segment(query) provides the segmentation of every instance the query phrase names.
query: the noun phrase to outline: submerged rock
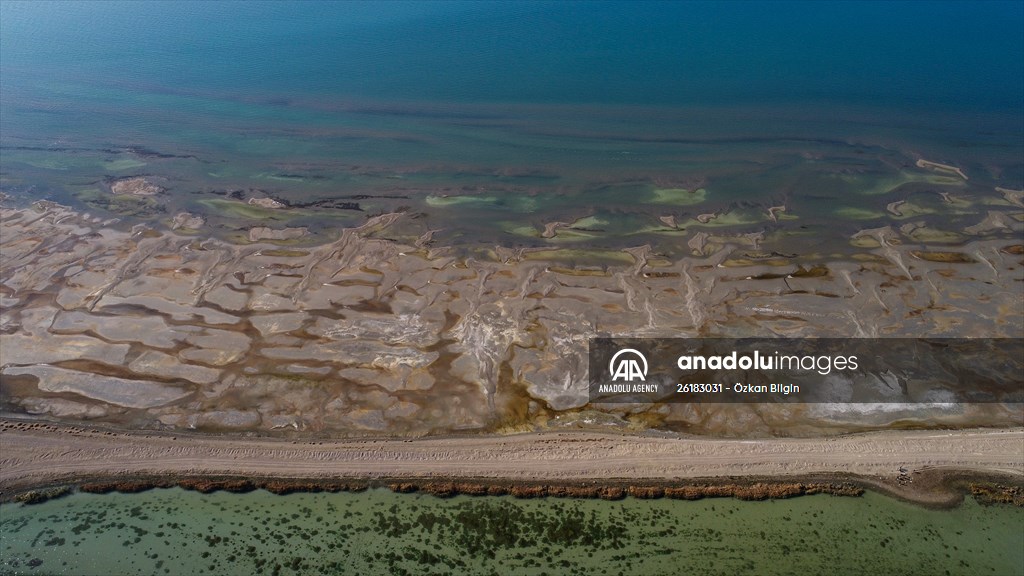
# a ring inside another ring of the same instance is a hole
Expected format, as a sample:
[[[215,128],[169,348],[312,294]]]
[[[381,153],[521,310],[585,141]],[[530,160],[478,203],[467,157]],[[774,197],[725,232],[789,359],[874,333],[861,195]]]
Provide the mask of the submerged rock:
[[[164,188],[152,183],[143,177],[133,177],[113,181],[110,185],[111,193],[119,195],[153,196],[163,192]]]
[[[172,221],[171,226],[172,230],[184,229],[195,230],[201,229],[205,223],[205,219],[201,216],[191,214],[187,212],[183,212],[175,215]]]

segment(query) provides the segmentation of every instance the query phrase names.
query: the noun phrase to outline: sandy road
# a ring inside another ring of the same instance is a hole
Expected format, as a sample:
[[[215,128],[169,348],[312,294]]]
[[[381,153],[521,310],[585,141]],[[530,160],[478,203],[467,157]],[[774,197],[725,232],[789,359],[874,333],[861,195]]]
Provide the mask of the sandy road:
[[[508,436],[302,442],[205,436],[171,436],[113,432],[0,420],[0,489],[7,490],[41,484],[58,477],[129,475],[134,474],[187,475],[240,475],[321,478],[488,478],[512,480],[558,480],[562,481],[641,480],[735,476],[786,476],[825,473],[847,473],[876,478],[892,478],[901,466],[914,470],[943,468],[1024,475],[1024,429],[941,431],[890,431],[831,438],[740,440],[662,438],[563,432]]]

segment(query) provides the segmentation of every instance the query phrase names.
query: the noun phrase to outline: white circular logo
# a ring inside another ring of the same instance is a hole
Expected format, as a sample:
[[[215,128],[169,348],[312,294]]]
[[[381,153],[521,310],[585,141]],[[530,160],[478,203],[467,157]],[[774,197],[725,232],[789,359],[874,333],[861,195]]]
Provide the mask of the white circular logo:
[[[648,364],[644,354],[634,349],[629,348],[620,350],[614,354],[609,363],[609,372],[612,376],[612,381],[619,381],[632,382],[635,380],[644,381],[648,371]],[[623,354],[628,356],[620,358]]]

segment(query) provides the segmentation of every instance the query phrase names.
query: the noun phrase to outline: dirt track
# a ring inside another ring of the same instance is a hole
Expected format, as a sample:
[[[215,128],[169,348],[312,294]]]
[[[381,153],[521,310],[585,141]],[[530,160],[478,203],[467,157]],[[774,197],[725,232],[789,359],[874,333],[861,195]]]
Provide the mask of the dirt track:
[[[662,480],[719,477],[785,477],[828,473],[855,474],[870,480],[893,480],[902,466],[911,471],[945,469],[1024,476],[1024,429],[944,431],[888,431],[835,438],[742,440],[678,439],[562,432],[496,437],[431,438],[414,440],[358,440],[309,442],[200,436],[171,436],[124,433],[0,420],[0,487],[4,492],[68,478],[146,474],[171,475],[239,475],[317,478],[485,478],[532,481]]]

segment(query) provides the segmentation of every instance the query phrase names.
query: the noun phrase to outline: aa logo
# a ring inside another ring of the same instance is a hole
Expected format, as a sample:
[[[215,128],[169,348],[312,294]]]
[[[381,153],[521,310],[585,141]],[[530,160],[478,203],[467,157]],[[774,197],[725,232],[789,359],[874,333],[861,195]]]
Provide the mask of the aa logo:
[[[640,381],[644,381],[648,371],[648,364],[644,355],[635,349],[621,349],[611,359],[609,366],[609,371],[612,375],[612,381],[619,381],[632,382],[636,380]]]

